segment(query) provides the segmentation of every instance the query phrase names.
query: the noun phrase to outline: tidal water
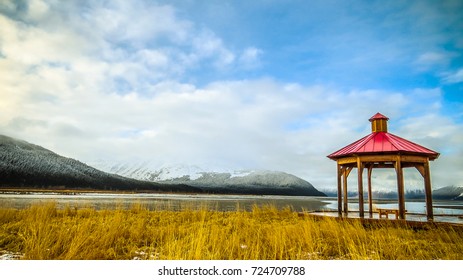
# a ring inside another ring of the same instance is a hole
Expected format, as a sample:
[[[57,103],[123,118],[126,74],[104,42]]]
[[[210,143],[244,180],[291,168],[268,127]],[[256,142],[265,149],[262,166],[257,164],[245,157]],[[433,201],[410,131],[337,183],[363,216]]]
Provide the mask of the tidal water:
[[[75,193],[71,194],[53,193],[27,193],[5,192],[0,194],[0,207],[25,208],[35,204],[51,202],[55,203],[58,208],[70,207],[104,209],[129,209],[135,206],[141,206],[151,210],[169,210],[198,209],[203,208],[221,211],[250,210],[254,207],[274,206],[278,209],[288,208],[293,211],[316,212],[337,212],[337,198],[299,196],[249,195],[215,195],[193,194],[161,194],[147,193],[125,194],[91,193]],[[435,200],[433,204],[434,220],[463,223],[463,201],[452,201]],[[425,217],[426,209],[424,201],[406,201],[407,217]],[[397,201],[391,200],[375,200],[372,207],[398,209]],[[349,211],[358,211],[358,203],[353,199],[348,205]],[[368,204],[365,204],[365,211],[368,212]]]
[[[147,194],[143,193],[131,194],[84,193],[69,194],[51,193],[29,193],[25,194],[19,193],[0,193],[0,207],[24,208],[34,204],[40,203],[53,202],[57,204],[57,207],[64,207],[68,206],[81,208],[88,207],[99,209],[114,209],[118,208],[129,209],[132,207],[140,205],[151,210],[160,210],[164,209],[175,210],[179,210],[187,208],[204,208],[221,211],[250,210],[254,207],[274,206],[279,209],[289,208],[295,211],[311,211],[330,210],[326,206],[331,203],[319,197],[291,196],[224,195],[182,194]]]

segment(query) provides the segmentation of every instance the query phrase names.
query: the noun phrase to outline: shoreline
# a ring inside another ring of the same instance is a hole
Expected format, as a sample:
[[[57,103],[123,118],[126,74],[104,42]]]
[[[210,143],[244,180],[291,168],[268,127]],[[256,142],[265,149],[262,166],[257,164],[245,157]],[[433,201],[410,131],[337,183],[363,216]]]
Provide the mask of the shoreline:
[[[125,190],[108,190],[98,189],[62,188],[59,187],[55,188],[45,188],[23,187],[19,188],[11,187],[0,187],[0,193],[49,193],[68,194],[91,193],[114,194],[135,194],[139,193],[172,194],[189,194],[191,193],[175,192],[164,192],[145,190],[133,190],[129,191]]]

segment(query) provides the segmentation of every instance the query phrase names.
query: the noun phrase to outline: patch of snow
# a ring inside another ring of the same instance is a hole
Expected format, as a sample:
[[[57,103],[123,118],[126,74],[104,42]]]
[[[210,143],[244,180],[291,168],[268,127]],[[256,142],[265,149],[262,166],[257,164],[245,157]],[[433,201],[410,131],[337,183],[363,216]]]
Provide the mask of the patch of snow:
[[[256,171],[232,171],[230,174],[230,178],[240,177],[244,177],[252,174]]]
[[[171,180],[176,178],[187,177],[191,180],[195,180],[200,178],[203,176],[204,170],[197,166],[191,165],[180,164],[178,165],[172,165],[166,166],[162,168],[158,171],[154,171],[158,174],[156,182],[157,181]],[[153,171],[150,172],[154,173]]]
[[[101,160],[96,160],[98,161],[89,162],[89,165],[106,172],[112,173],[126,177],[140,180],[153,181],[167,181],[179,178],[186,177],[190,180],[195,180],[201,178],[205,170],[197,166],[193,165],[180,164],[160,165],[155,164],[149,161],[129,162],[112,162]]]
[[[5,251],[0,251],[0,260],[20,260],[23,256],[23,254],[15,252]]]

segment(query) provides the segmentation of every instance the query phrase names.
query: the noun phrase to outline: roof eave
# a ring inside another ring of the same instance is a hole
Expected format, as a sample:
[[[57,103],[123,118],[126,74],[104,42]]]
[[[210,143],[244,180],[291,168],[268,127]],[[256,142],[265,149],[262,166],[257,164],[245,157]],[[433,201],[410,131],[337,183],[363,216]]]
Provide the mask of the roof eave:
[[[359,157],[363,156],[376,155],[413,155],[417,156],[426,157],[431,161],[436,159],[441,155],[438,153],[422,153],[406,151],[389,151],[385,152],[356,152],[348,153],[340,155],[336,155],[335,156],[336,152],[329,155],[327,157],[332,160],[337,160],[343,158],[355,156],[354,157],[360,156]]]

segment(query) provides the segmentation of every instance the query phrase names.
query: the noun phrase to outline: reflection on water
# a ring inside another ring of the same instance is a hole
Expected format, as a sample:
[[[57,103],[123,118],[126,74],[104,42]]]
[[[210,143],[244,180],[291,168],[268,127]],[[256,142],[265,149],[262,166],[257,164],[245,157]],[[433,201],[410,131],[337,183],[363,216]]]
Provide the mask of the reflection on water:
[[[221,211],[246,210],[250,210],[254,206],[260,206],[271,205],[281,209],[289,207],[295,211],[316,211],[324,209],[328,203],[319,198],[314,197],[274,196],[234,195],[166,194],[121,194],[81,193],[69,195],[65,194],[55,194],[33,193],[24,194],[10,193],[0,194],[0,207],[26,208],[32,204],[54,201],[58,207],[72,206],[70,207],[90,207],[98,209],[113,209],[118,208],[129,209],[135,205],[141,205],[151,210],[160,210],[164,209],[177,210],[188,208],[204,208]]]

